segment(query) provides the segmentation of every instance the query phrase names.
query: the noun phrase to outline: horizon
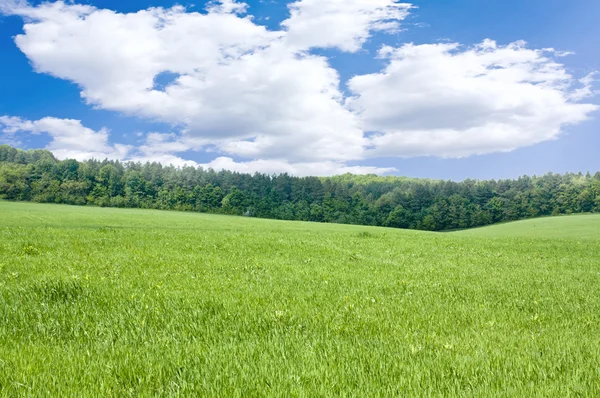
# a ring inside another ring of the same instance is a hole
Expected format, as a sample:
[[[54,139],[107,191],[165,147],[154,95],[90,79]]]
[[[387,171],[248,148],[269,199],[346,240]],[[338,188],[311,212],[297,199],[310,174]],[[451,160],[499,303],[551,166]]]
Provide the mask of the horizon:
[[[467,181],[484,182],[517,181],[522,178],[539,179],[549,175],[567,176],[572,175],[599,179],[600,171],[569,171],[561,173],[556,173],[551,171],[541,174],[523,174],[513,178],[493,178],[483,179],[467,177],[463,179],[451,179],[420,177],[413,177],[404,175],[390,174],[385,175],[377,174],[358,174],[348,173],[325,176],[316,176],[312,175],[300,176],[295,176],[285,172],[279,173],[270,173],[239,171],[224,169],[216,169],[202,165],[181,165],[167,164],[150,160],[138,161],[129,160],[89,158],[84,160],[68,159],[58,159],[50,150],[42,148],[21,149],[7,144],[0,144],[0,148],[4,146],[28,152],[41,150],[49,152],[58,163],[64,160],[74,160],[79,163],[84,163],[88,161],[99,163],[113,162],[119,163],[126,168],[131,164],[141,166],[157,164],[164,168],[174,168],[179,171],[185,168],[190,167],[196,170],[213,171],[217,173],[224,172],[239,173],[237,174],[252,176],[257,173],[269,177],[275,177],[286,175],[296,178],[316,178],[323,179],[352,176],[354,182],[363,177],[383,179],[404,179],[413,181],[418,180],[422,181],[462,183]]]

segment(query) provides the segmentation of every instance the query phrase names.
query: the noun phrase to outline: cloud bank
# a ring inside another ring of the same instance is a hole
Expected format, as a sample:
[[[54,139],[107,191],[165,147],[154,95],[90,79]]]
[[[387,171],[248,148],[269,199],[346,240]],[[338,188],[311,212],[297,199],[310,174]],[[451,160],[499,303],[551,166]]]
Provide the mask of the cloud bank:
[[[394,169],[370,167],[347,167],[348,162],[384,157],[406,157],[425,156],[460,157],[510,150],[557,138],[567,125],[580,123],[599,107],[584,101],[593,94],[593,75],[577,79],[561,62],[562,54],[550,49],[530,49],[523,41],[502,46],[489,39],[471,47],[456,43],[384,46],[375,55],[387,64],[377,73],[356,76],[344,83],[327,58],[311,51],[320,48],[351,53],[361,51],[375,32],[397,34],[413,6],[393,0],[299,0],[289,4],[289,18],[281,22],[281,30],[269,30],[246,15],[247,5],[231,0],[210,3],[205,13],[191,12],[182,7],[152,8],[133,13],[123,13],[60,1],[31,6],[24,2],[3,2],[0,11],[24,18],[24,33],[15,37],[15,43],[38,71],[78,84],[82,97],[90,106],[169,124],[175,134],[150,134],[139,148],[107,144],[109,131],[90,132],[79,121],[45,118],[35,122],[21,121],[20,131],[47,132],[54,138],[50,149],[77,158],[96,156],[143,159],[186,164],[177,154],[186,151],[214,151],[219,156],[209,165],[241,171],[288,172],[295,174],[384,173]],[[56,133],[61,130],[94,137],[94,147],[78,148]],[[5,131],[16,128],[14,118],[4,117]]]

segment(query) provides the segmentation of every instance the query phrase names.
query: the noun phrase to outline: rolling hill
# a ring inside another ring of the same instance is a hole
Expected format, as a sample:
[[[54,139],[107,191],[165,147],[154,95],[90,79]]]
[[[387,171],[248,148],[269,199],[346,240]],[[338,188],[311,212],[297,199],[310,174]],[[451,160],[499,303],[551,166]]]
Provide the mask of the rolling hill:
[[[600,282],[598,216],[587,216],[534,220],[457,233],[434,233],[370,227],[265,220],[191,213],[0,202],[0,396],[538,396],[596,396],[600,391],[600,302],[597,295]]]
[[[588,214],[584,215],[561,216],[538,218],[495,225],[462,231],[454,233],[462,236],[485,237],[516,237],[539,238],[568,239],[587,239],[600,240],[600,214]]]

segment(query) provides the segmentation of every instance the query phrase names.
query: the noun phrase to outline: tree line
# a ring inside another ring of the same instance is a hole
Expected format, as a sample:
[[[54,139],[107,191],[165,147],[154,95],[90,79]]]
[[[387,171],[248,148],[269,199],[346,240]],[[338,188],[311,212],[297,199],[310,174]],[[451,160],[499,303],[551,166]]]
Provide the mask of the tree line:
[[[203,212],[266,218],[380,226],[437,231],[461,229],[542,216],[590,212],[600,212],[600,172],[594,175],[578,173],[558,174],[489,181],[467,180],[458,182],[375,175],[359,176],[349,174],[325,178],[241,173],[190,167],[164,166],[158,163],[140,163],[105,160],[89,160],[81,162],[70,160],[59,161],[47,150],[23,150],[0,144],[0,199],[108,207],[139,208]]]

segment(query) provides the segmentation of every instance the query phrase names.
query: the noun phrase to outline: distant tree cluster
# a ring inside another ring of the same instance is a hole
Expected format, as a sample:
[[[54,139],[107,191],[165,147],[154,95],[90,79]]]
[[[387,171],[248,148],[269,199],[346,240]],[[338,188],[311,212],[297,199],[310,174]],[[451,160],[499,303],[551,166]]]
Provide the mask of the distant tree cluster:
[[[47,150],[25,151],[0,144],[0,199],[98,206],[173,210],[228,214],[277,219],[369,225],[438,231],[460,229],[541,216],[600,211],[600,174],[549,174],[539,177],[521,177],[517,180],[481,181],[469,180],[458,182],[390,177],[345,175],[325,178],[309,177],[300,178],[287,175],[246,174],[191,167],[178,168],[154,163],[143,164],[130,162],[88,160],[83,162],[72,160],[59,161]]]

